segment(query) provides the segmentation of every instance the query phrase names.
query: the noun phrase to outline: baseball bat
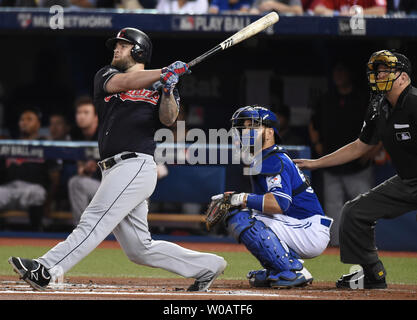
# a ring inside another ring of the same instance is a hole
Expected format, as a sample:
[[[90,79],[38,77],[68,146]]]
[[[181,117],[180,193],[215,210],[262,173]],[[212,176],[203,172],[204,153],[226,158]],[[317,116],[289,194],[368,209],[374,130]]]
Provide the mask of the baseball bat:
[[[212,56],[217,52],[222,51],[247,39],[255,35],[264,30],[270,26],[276,23],[279,19],[279,15],[275,12],[271,12],[255,21],[237,32],[210,50],[206,52],[189,62],[188,64],[190,68]],[[152,86],[157,90],[162,87],[162,82],[158,81]]]
[[[279,21],[279,16],[276,12],[272,12],[268,14],[250,24],[237,32],[210,50],[204,53],[198,57],[194,59],[188,63],[189,67],[192,67],[201,62],[212,56],[217,52],[222,51],[243,41],[255,35],[264,30]]]

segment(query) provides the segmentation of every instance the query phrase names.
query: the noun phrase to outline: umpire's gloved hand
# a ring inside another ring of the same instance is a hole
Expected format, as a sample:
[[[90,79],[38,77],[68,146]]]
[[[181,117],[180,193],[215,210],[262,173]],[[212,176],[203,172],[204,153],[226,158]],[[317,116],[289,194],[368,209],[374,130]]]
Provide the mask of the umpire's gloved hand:
[[[179,76],[174,72],[166,68],[163,68],[162,71],[160,78],[160,80],[163,86],[163,91],[166,93],[172,93],[172,92],[179,80]]]
[[[191,74],[191,70],[189,68],[188,64],[184,62],[178,61],[175,62],[171,64],[167,67],[165,67],[179,76],[181,76],[185,74]]]

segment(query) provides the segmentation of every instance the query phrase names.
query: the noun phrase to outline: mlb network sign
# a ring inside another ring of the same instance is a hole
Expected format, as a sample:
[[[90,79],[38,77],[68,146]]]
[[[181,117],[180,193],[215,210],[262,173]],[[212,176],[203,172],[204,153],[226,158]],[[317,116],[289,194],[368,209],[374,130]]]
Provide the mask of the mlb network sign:
[[[21,28],[48,28],[53,29],[76,28],[111,28],[113,25],[111,15],[80,14],[78,13],[64,13],[64,8],[60,6],[56,5],[50,8],[49,13],[19,13],[17,16],[17,21]]]
[[[242,29],[248,25],[252,22],[249,16],[239,16],[205,15],[200,16],[198,15],[177,15],[172,18],[172,29],[179,31],[193,31],[216,32],[236,32]],[[273,34],[274,32],[273,26],[271,26],[262,31],[268,34]]]

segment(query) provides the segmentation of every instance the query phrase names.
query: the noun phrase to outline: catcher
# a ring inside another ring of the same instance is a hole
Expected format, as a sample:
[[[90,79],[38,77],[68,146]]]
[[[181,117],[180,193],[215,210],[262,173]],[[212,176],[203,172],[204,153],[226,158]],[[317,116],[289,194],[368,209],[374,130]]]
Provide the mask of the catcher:
[[[228,231],[238,242],[243,243],[246,247],[259,261],[264,269],[250,271],[247,275],[250,286],[258,287],[287,288],[305,286],[313,281],[313,277],[303,265],[303,259],[313,258],[321,254],[328,244],[330,237],[330,228],[333,220],[325,216],[317,197],[304,175],[293,162],[285,150],[276,145],[281,142],[278,130],[279,126],[276,115],[266,108],[257,106],[247,106],[237,110],[232,117],[232,129],[234,137],[239,139],[242,150],[246,148],[252,149],[258,139],[262,139],[262,156],[260,161],[254,161],[249,167],[250,176],[254,193],[245,193],[227,192],[223,194],[213,196],[206,213],[206,225],[209,230],[220,221],[224,221]]]

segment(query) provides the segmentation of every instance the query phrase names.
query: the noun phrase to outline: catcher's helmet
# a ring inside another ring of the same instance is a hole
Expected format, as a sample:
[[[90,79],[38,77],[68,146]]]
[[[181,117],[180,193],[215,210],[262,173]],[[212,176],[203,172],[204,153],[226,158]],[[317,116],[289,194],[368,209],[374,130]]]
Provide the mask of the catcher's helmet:
[[[238,130],[246,128],[253,129],[258,128],[262,126],[273,128],[274,131],[275,143],[281,143],[281,138],[279,134],[279,121],[276,115],[266,107],[256,106],[246,106],[238,109],[233,115],[231,119],[232,124],[232,128]],[[243,125],[247,119],[251,121],[251,125],[247,126]]]
[[[381,50],[372,54],[367,64],[367,72],[368,82],[372,90],[378,92],[387,92],[391,90],[394,81],[400,76],[395,73],[399,71],[404,72],[411,76],[411,63],[407,57],[399,53],[386,50]],[[378,79],[378,65],[384,65],[389,69],[384,72],[388,72],[388,76],[382,79]]]
[[[131,51],[131,56],[136,62],[145,64],[150,63],[152,52],[152,44],[150,38],[143,32],[137,29],[133,28],[123,28],[117,33],[116,37],[106,40],[106,47],[113,50],[117,41],[120,40],[126,41],[134,45]]]

